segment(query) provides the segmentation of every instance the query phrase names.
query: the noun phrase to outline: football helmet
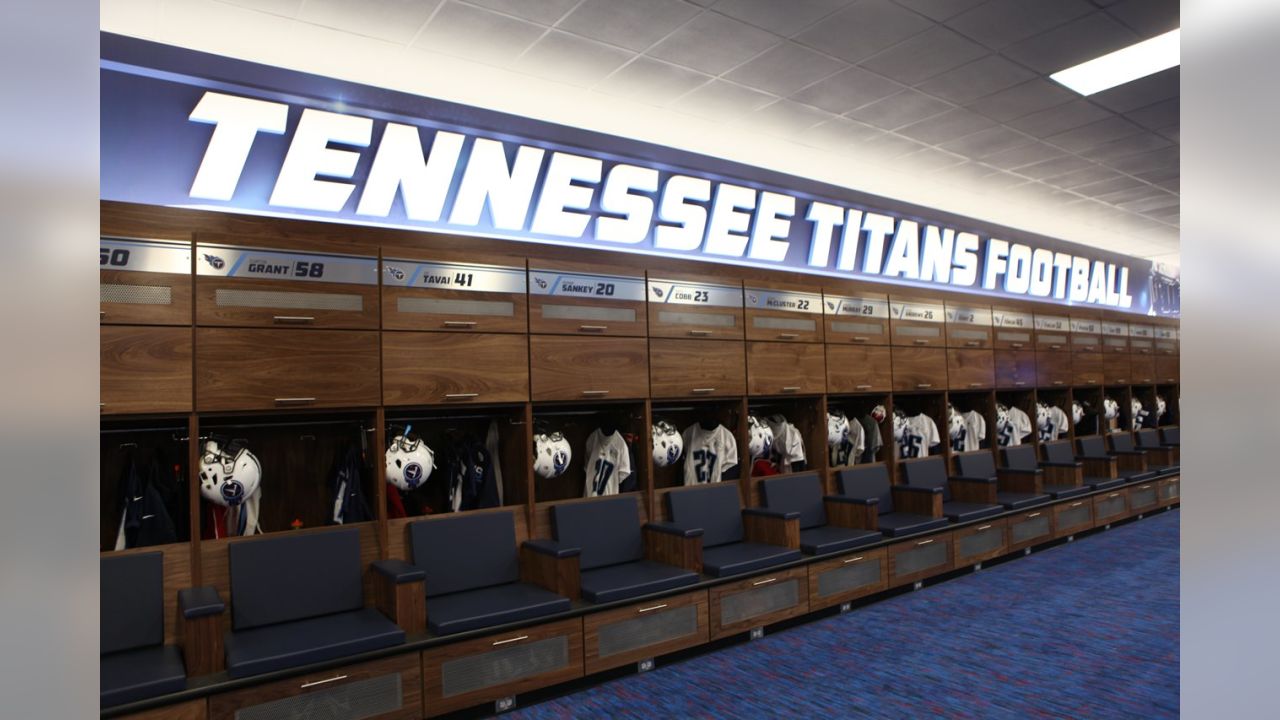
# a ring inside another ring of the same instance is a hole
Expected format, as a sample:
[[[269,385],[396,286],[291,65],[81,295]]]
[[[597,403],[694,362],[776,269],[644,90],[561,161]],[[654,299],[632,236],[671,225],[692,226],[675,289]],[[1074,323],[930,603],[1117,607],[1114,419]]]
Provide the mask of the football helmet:
[[[753,416],[749,416],[749,451],[751,459],[767,458],[771,451],[774,440],[773,430],[765,423]]]
[[[1157,420],[1163,419],[1167,411],[1167,404],[1165,399],[1160,395],[1156,395],[1156,410]]]
[[[961,437],[965,430],[965,426],[963,417],[950,403],[948,406],[948,423],[949,437],[954,441]]]
[[[883,422],[887,413],[885,407],[882,405],[877,405],[871,410],[870,414],[873,420],[877,423]]]
[[[558,432],[536,434],[534,440],[534,471],[537,476],[546,479],[558,477],[566,471],[572,458],[571,448],[567,440]]]
[[[1005,404],[997,404],[996,421],[997,431],[1009,425],[1010,422],[1008,408]]]
[[[205,441],[202,450],[199,475],[202,495],[207,501],[226,507],[239,506],[260,489],[262,471],[258,459],[238,441],[229,441],[215,437]]]
[[[1050,427],[1050,416],[1049,407],[1042,403],[1036,402],[1036,424],[1038,428],[1045,432],[1049,431]]]
[[[1104,398],[1103,404],[1104,410],[1104,417],[1108,420],[1115,420],[1119,415],[1119,403],[1109,396]]]
[[[1136,430],[1144,426],[1148,413],[1144,408],[1143,403],[1135,397],[1131,399],[1131,430]]]
[[[1085,412],[1083,407],[1079,401],[1072,401],[1072,408],[1071,412],[1073,424],[1078,425],[1083,420]]]
[[[403,491],[412,491],[425,482],[434,468],[434,455],[431,449],[420,439],[411,434],[412,425],[405,427],[403,433],[393,437],[385,453],[385,473],[387,481]]]
[[[827,413],[828,427],[828,443],[830,447],[836,447],[841,445],[848,440],[850,433],[849,419],[842,413],[836,414]]]
[[[683,452],[683,438],[674,426],[663,419],[652,425],[652,449],[654,464],[658,467],[664,467],[675,464],[680,458]]]
[[[902,442],[907,423],[907,417],[904,411],[899,408],[895,408],[893,412],[894,416],[893,420],[894,424],[894,437],[897,442]]]

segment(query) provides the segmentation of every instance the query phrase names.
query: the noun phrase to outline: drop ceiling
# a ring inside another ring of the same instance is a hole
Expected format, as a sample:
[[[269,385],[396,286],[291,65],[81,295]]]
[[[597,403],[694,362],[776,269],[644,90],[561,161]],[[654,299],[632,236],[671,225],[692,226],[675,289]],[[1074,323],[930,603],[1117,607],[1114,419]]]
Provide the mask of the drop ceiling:
[[[102,0],[101,25],[106,31],[533,117],[710,154],[1176,265],[1179,257],[1179,71],[1178,67],[1084,98],[1048,79],[1049,74],[1180,26],[1177,0]]]

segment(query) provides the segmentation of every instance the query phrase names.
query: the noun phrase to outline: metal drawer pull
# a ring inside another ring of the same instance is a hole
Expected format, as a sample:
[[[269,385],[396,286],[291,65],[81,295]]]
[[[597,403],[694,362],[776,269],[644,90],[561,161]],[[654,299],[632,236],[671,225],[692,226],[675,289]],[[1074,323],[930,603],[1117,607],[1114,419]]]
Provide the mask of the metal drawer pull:
[[[925,389],[930,388],[932,387],[932,383],[918,383],[916,388]]]
[[[1061,345],[1055,344],[1051,344],[1049,349],[1057,350],[1061,348]]]
[[[718,389],[714,387],[709,387],[707,388],[693,388],[690,392],[697,394],[702,394],[713,393]]]
[[[981,344],[980,343],[979,341],[969,341],[965,343],[966,348],[967,347],[977,347]]]
[[[974,388],[980,387],[983,383],[973,382],[969,383],[969,387]]]
[[[494,641],[491,646],[496,646],[516,642],[523,640],[528,639],[528,635],[524,635],[500,641]]]
[[[924,540],[917,543],[916,544],[917,547],[933,543],[935,539],[927,539],[929,540]]]
[[[1034,513],[1028,514],[1026,517],[1029,519],[1037,517],[1041,515],[1041,512],[1036,512]]]
[[[786,340],[790,340],[798,338],[798,334],[792,333],[782,333],[778,335],[778,339]]]
[[[273,317],[273,322],[280,324],[308,324],[314,322],[315,318],[312,316],[291,316],[277,315]]]
[[[106,316],[106,312],[100,310],[100,319]]]
[[[303,689],[336,681],[339,681],[347,678],[349,676],[344,674],[323,680],[305,683],[300,686]]]
[[[466,393],[446,393],[444,397],[447,399],[471,399],[479,396],[479,393],[475,392],[470,392]]]
[[[477,325],[477,321],[445,321],[443,325],[447,328],[472,328]]]
[[[864,556],[858,556],[853,558],[847,559],[842,564],[847,564],[859,561],[864,559]]]
[[[775,582],[778,578],[776,577],[771,578],[759,581],[753,583],[753,586],[758,586],[767,584]]]
[[[984,531],[989,529],[993,526],[989,525],[985,525],[977,528],[976,531]]]
[[[917,345],[925,345],[929,343],[929,341],[925,339],[916,339],[912,342]]]
[[[638,609],[638,613],[646,613],[652,611],[663,609],[668,607],[668,604],[663,603],[665,604],[661,604],[645,608]]]
[[[1127,379],[1118,379],[1116,382],[1119,384],[1123,384],[1127,383]]]
[[[864,343],[868,341],[867,337],[856,336],[851,338],[852,342]]]
[[[860,384],[855,386],[857,390],[862,390],[871,389],[873,385],[867,384]]]
[[[100,402],[99,404],[100,408],[105,407],[106,403],[104,402]]]
[[[1054,380],[1053,385],[1058,386],[1064,385],[1066,383],[1063,381],[1055,381]]]
[[[1119,496],[1119,493],[1113,493],[1109,495],[1108,498],[1114,498]]]
[[[316,401],[316,397],[286,397],[282,398],[275,398],[274,401],[276,404],[283,405],[308,404]]]
[[[1024,343],[1013,342],[1015,343],[1010,343],[1011,348],[1019,349],[1024,347]]]
[[[1148,489],[1151,487],[1148,483],[1148,485],[1144,485],[1139,487],[1139,489],[1146,490],[1144,489]]]
[[[611,391],[607,390],[585,390],[581,392],[583,395],[592,396],[602,396],[606,395]]]
[[[1027,382],[1023,381],[1019,381],[1021,382],[1015,382],[1014,385],[1017,386],[1025,386]]]
[[[781,388],[781,392],[788,393],[798,392],[801,388],[801,386],[785,386]]]
[[[688,333],[690,336],[699,337],[704,337],[708,336],[712,334],[712,332],[708,330],[689,330]]]
[[[607,326],[603,325],[580,325],[579,330],[586,332],[602,332],[607,330]]]
[[[1080,502],[1076,502],[1070,505],[1070,507],[1076,507],[1080,506],[1084,503],[1082,501]]]

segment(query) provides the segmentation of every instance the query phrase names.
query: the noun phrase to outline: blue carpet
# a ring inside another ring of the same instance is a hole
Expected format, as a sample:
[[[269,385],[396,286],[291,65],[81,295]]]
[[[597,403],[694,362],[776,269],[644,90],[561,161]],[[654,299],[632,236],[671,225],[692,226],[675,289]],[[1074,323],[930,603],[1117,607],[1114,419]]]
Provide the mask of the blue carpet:
[[[767,717],[976,718],[1177,718],[1179,690],[1179,515],[1173,510],[956,579],[769,636],[515,711],[507,718],[763,718]]]

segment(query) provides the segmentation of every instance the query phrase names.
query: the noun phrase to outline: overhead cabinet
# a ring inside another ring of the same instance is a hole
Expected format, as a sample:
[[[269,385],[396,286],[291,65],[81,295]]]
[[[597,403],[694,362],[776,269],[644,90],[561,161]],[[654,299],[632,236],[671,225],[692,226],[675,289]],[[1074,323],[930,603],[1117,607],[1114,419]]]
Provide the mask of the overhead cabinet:
[[[529,338],[530,385],[532,401],[600,400],[645,398],[649,395],[648,345],[644,338],[585,338],[566,336],[534,335]]]
[[[1042,387],[1057,387],[1070,385],[1072,381],[1072,356],[1066,352],[1046,351],[1037,350],[1035,354],[1036,358],[1036,368],[1037,384]]]
[[[947,348],[946,353],[948,386],[954,390],[963,390],[989,388],[995,386],[995,362],[994,351],[987,349],[967,349]]]
[[[671,398],[741,396],[746,393],[746,368],[745,347],[742,341],[654,338],[649,341],[650,392],[654,398]]]
[[[995,348],[1014,350],[1033,349],[1034,345],[1033,331],[1034,327],[1034,320],[1032,315],[1028,313],[993,308],[992,312],[994,339],[993,344]]]
[[[102,414],[189,412],[192,407],[192,330],[187,327],[104,326],[100,328],[100,406]]]
[[[847,296],[824,294],[823,306],[826,342],[830,344],[889,345],[889,303],[886,295]]]
[[[740,285],[711,284],[681,279],[661,279],[649,278],[647,282],[648,297],[649,333],[651,337],[738,339],[744,339],[744,320],[743,291]]]
[[[1100,324],[1103,352],[1110,354],[1129,354],[1129,327],[1127,323],[1107,321],[1103,320]]]
[[[1108,385],[1126,385],[1130,383],[1132,375],[1130,357],[1128,353],[1119,354],[1115,353],[1103,353],[1103,371],[1104,383]]]
[[[744,289],[745,303],[746,336],[748,340],[801,342],[822,342],[824,325],[821,294],[800,291],[748,286]]]
[[[192,286],[190,242],[101,237],[100,242],[100,273],[99,277],[100,321],[106,324],[190,325]]]
[[[464,403],[493,403],[526,402],[529,398],[529,339],[524,335],[493,333],[436,333],[390,331],[382,333],[383,403],[387,405],[418,405]]]
[[[780,342],[747,342],[747,365],[748,395],[820,394],[826,392],[825,381],[825,356],[823,345]]]
[[[531,267],[529,274],[529,323],[531,332],[538,333],[643,337],[647,334],[646,289],[644,276],[598,272],[593,266],[576,265],[540,266]]]
[[[892,354],[892,366],[893,390],[905,392],[932,390],[944,390],[947,385],[947,359],[946,350],[942,348],[916,347],[894,347]]]
[[[993,346],[994,334],[992,312],[988,307],[947,303],[945,307],[945,314],[947,339],[946,343],[949,347],[966,349],[989,348]]]
[[[1099,352],[1088,353],[1076,352],[1071,359],[1073,384],[1080,386],[1094,386],[1103,384],[1105,379],[1104,360],[1106,356]]]
[[[1070,346],[1072,351],[1080,353],[1096,353],[1102,351],[1101,323],[1100,319],[1089,317],[1077,317],[1073,316],[1070,320]]]
[[[993,352],[995,371],[996,386],[1000,388],[1012,389],[1033,387],[1036,383],[1036,356],[1033,350],[1010,350],[998,349]]]
[[[1066,352],[1070,350],[1070,319],[1064,316],[1038,314],[1034,314],[1035,347],[1038,352]]]
[[[1139,324],[1129,324],[1129,346],[1131,354],[1136,355],[1151,355],[1155,353],[1154,342],[1154,327],[1149,325]]]
[[[827,343],[826,348],[827,393],[841,394],[890,391],[893,383],[891,351],[888,346],[844,346]]]
[[[1131,384],[1152,384],[1156,382],[1156,357],[1152,355],[1136,354],[1130,355],[1131,375]]]
[[[460,332],[485,332],[526,333],[528,322],[526,286],[527,278],[524,266],[472,264],[407,259],[400,257],[384,257],[382,280],[382,321],[384,329]]]
[[[942,347],[945,343],[944,333],[945,325],[945,309],[941,303],[890,297],[890,321],[891,341],[893,345],[905,347]]]

